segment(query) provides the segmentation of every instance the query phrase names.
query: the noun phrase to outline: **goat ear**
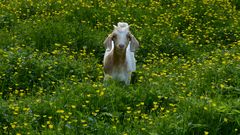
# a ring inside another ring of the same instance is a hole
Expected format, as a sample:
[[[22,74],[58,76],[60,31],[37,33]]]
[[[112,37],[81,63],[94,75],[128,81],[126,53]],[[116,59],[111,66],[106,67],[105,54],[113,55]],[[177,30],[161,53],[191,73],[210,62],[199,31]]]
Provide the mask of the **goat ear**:
[[[135,37],[131,34],[130,35],[131,42],[130,45],[130,50],[131,52],[135,52],[136,49],[139,48],[139,43]]]
[[[111,50],[112,48],[112,34],[111,34],[105,39],[104,44],[105,48],[107,49],[107,48]]]

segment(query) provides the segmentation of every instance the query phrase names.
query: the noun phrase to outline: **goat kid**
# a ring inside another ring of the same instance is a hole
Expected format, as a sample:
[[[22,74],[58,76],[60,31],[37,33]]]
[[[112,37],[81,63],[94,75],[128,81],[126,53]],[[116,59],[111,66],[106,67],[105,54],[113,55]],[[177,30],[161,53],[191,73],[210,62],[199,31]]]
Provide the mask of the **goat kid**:
[[[134,55],[135,50],[139,47],[139,43],[136,39],[131,33],[129,29],[130,26],[126,23],[124,22],[120,22],[119,21],[118,26],[113,25],[114,29],[112,33],[105,39],[104,43],[106,50],[104,56],[103,64],[104,66],[104,81],[110,79],[108,78],[112,78],[115,80],[124,81],[126,85],[130,85],[131,76],[132,72],[136,70],[136,61]]]

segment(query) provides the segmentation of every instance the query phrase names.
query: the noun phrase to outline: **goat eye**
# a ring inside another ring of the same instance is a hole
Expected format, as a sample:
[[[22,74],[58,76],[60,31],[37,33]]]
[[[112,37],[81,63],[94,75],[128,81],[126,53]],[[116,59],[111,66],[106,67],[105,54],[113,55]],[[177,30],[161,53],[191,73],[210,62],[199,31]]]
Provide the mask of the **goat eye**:
[[[129,33],[127,36],[127,37],[130,41],[131,39],[131,37]]]
[[[114,40],[116,37],[115,33],[112,37]]]

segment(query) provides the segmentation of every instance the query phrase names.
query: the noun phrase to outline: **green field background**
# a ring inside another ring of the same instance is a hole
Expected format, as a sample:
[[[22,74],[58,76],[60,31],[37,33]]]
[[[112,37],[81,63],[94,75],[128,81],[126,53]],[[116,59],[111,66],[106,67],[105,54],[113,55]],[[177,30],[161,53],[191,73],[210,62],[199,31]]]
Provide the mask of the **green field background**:
[[[21,135],[59,135],[63,134],[70,135],[74,134],[79,135],[89,134],[100,135],[213,135],[240,135],[240,1],[234,0],[105,0],[0,0],[0,134]],[[103,41],[112,30],[114,25],[122,21],[130,24],[130,30],[140,43],[140,48],[136,51],[137,70],[133,75],[131,84],[127,86],[120,82],[110,80],[107,87],[103,85],[103,72],[102,61],[105,50]]]

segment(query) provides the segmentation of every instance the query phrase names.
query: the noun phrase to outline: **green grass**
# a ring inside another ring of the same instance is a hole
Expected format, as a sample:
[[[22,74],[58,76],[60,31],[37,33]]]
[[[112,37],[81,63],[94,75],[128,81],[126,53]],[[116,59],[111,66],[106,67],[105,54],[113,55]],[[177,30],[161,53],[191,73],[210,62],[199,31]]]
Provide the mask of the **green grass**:
[[[232,0],[200,1],[188,0],[184,1],[176,0],[164,0],[160,1],[148,0],[125,0],[113,2],[96,0],[92,1],[82,0],[71,0],[67,1],[55,0],[32,0],[22,1],[16,0],[10,1],[2,0],[0,4],[0,97],[0,134],[32,134],[112,134],[131,135],[136,134],[145,135],[192,134],[196,135],[229,134],[234,135],[240,133],[240,49],[240,19],[239,2]],[[103,76],[102,63],[104,51],[103,41],[113,29],[113,25],[120,21],[128,22],[131,26],[131,30],[140,43],[140,49],[136,52],[137,70],[134,74],[131,85],[126,86],[111,79],[107,87],[103,85]]]

